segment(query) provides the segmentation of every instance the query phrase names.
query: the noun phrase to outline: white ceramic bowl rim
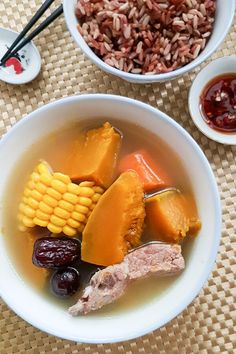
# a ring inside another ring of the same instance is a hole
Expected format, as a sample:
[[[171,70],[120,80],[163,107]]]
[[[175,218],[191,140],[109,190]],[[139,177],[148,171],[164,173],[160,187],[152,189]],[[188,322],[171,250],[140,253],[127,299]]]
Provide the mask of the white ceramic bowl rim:
[[[216,256],[220,240],[221,220],[221,213],[220,200],[216,182],[213,173],[205,156],[197,144],[189,134],[177,123],[165,114],[146,104],[135,100],[119,96],[98,94],[93,95],[84,95],[65,98],[59,100],[48,104],[36,110],[20,121],[0,140],[0,150],[14,135],[18,127],[26,125],[29,120],[37,120],[39,113],[43,114],[50,108],[62,105],[68,105],[74,102],[80,102],[84,100],[90,101],[97,100],[105,100],[108,102],[116,102],[125,104],[134,105],[147,112],[150,112],[155,115],[158,114],[161,121],[177,130],[180,136],[191,146],[202,163],[205,175],[211,182],[209,192],[212,196],[216,218],[214,228],[215,234],[214,243],[209,251],[209,255],[208,260],[203,269],[200,280],[192,286],[192,292],[184,291],[181,298],[174,311],[166,316],[162,322],[157,320],[159,328],[171,320],[184,310],[193,300],[197,295],[207,279],[215,261]],[[145,328],[141,327],[138,331],[128,328],[124,336],[117,335],[107,338],[104,333],[104,337],[81,336],[78,330],[78,335],[65,335],[63,331],[56,331],[47,324],[42,325],[40,316],[32,319],[30,311],[26,313],[20,307],[18,301],[19,301],[17,292],[14,294],[9,294],[2,292],[4,279],[0,277],[0,292],[3,299],[18,315],[31,324],[42,330],[59,337],[75,341],[90,343],[106,343],[117,342],[131,339],[145,334],[157,328],[157,324],[153,323]],[[0,252],[4,256],[3,250],[0,246]]]
[[[223,41],[227,34],[232,24],[234,18],[234,14],[236,5],[235,0],[227,0],[227,6],[229,6],[228,13],[230,16],[224,24],[224,26],[218,38],[208,51],[207,55],[205,50],[194,60],[188,64],[178,69],[171,72],[167,73],[152,75],[145,75],[128,73],[119,70],[108,65],[93,52],[84,40],[77,29],[75,25],[75,16],[72,15],[71,11],[73,11],[76,0],[63,0],[63,4],[64,14],[67,26],[71,34],[75,41],[83,52],[90,58],[92,62],[105,71],[114,75],[122,78],[128,81],[139,83],[146,82],[144,83],[162,81],[173,79],[184,74],[193,69],[204,61],[211,56]]]

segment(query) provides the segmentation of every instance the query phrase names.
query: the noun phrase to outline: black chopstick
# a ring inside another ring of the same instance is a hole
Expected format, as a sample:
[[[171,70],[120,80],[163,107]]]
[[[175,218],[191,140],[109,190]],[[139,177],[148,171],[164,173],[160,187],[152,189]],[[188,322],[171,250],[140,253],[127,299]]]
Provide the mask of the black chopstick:
[[[6,59],[18,43],[23,39],[26,34],[33,26],[44,13],[50,6],[55,0],[46,0],[38,10],[32,18],[19,35],[1,59],[1,63],[3,63],[8,59]]]
[[[63,5],[60,5],[52,14],[35,29],[28,37],[24,40],[6,57],[1,61],[0,65],[3,65],[10,57],[14,55],[27,44],[35,37],[41,32],[58,17],[63,13]]]

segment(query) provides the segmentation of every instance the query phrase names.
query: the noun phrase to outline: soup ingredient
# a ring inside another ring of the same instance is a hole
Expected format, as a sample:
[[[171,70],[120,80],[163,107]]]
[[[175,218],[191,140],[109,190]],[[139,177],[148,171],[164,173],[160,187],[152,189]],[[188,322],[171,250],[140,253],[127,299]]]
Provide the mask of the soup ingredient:
[[[73,262],[72,266],[76,269],[77,269],[80,275],[80,283],[83,288],[88,285],[89,282],[93,275],[98,271],[104,268],[104,267],[99,266],[85,262],[84,262],[80,259],[76,260],[78,261]]]
[[[177,274],[183,270],[185,266],[184,260],[181,254],[181,247],[178,245],[164,244],[157,243],[155,244],[151,244],[133,251],[125,257],[122,263],[113,265],[97,272],[91,279],[89,284],[85,289],[82,296],[75,305],[69,308],[69,313],[74,316],[81,313],[86,314],[91,311],[96,310],[116,300],[123,295],[130,281],[148,276],[155,273],[158,276],[163,276]]]
[[[93,211],[84,230],[82,239],[81,258],[85,261],[94,264],[105,266],[121,262],[127,254],[128,250],[139,245],[142,231],[145,214],[144,203],[143,199],[144,197],[142,185],[138,175],[133,171],[127,171],[120,175],[120,176],[103,195],[100,199],[97,205]]]
[[[149,237],[154,240],[161,240],[169,242],[180,242],[188,235],[194,234],[201,228],[201,224],[190,203],[179,191],[170,191],[164,192],[153,197],[146,199],[146,221]]]
[[[157,166],[149,154],[146,150],[141,150],[132,153],[123,157],[119,164],[119,172],[123,172],[128,170],[132,170],[136,172],[140,178],[143,184],[144,191],[148,191],[156,189],[156,190],[165,188],[172,184],[170,178],[164,170],[160,165]]]
[[[221,131],[228,132],[236,132],[236,73],[231,73],[233,74],[228,73],[217,77],[210,81],[204,89],[201,95],[200,99],[200,103],[204,118],[210,127]]]
[[[24,191],[23,197],[19,207],[19,213],[18,217],[20,224],[20,228],[23,232],[27,228],[36,226],[47,227],[49,231],[55,234],[63,233],[68,236],[73,236],[82,231],[90,214],[103,192],[102,188],[98,186],[93,182],[87,181],[83,182],[78,185],[71,182],[69,176],[59,173],[52,173],[49,165],[45,162],[40,162],[31,175]]]
[[[119,150],[121,142],[121,136],[107,121],[102,127],[90,130],[84,136],[78,143],[76,147],[76,150],[69,159],[68,163],[68,173],[73,181],[82,181],[87,180],[94,181],[96,184],[107,188],[111,185],[117,160]]]
[[[57,270],[52,276],[51,281],[51,286],[52,292],[56,295],[60,297],[68,297],[76,293],[80,285],[80,277],[79,273],[75,268],[69,267],[68,268],[62,269]]]
[[[169,0],[163,1],[150,0],[146,1],[132,0],[117,0],[107,1],[97,0],[93,2],[89,2],[86,0],[77,0],[76,15],[79,21],[78,28],[79,32],[87,43],[102,60],[107,64],[118,69],[135,74],[158,74],[172,71],[187,64],[196,58],[204,48],[212,32],[215,15],[216,0],[181,0],[177,1]]]
[[[32,259],[34,265],[38,267],[53,269],[60,267],[69,265],[80,257],[81,252],[81,248],[80,241],[74,238],[61,237],[56,238],[48,237],[44,237],[36,240],[34,244],[33,254]]]

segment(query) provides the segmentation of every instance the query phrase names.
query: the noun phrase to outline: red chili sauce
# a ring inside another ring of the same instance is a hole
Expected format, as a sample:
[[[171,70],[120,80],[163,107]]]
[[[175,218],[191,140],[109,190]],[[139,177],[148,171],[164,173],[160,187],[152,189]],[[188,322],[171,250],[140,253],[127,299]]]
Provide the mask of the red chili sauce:
[[[218,130],[231,133],[236,131],[236,74],[232,73],[228,73],[223,75],[222,75],[215,78],[208,83],[204,89],[201,95],[200,100],[201,109],[205,120],[210,127]]]
[[[5,63],[5,67],[13,66],[14,68],[15,74],[21,74],[23,71],[23,67],[19,59],[15,58],[16,57],[12,57],[8,59]]]

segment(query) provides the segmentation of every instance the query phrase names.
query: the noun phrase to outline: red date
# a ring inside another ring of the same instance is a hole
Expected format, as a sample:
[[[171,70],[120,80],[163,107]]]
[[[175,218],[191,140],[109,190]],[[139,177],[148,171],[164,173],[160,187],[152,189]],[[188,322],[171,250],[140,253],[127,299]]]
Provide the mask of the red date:
[[[62,267],[69,265],[74,261],[80,258],[81,249],[81,245],[79,240],[72,238],[63,237],[59,238],[51,237],[44,237],[35,241],[33,252],[32,261],[35,266],[40,267],[51,269]]]

